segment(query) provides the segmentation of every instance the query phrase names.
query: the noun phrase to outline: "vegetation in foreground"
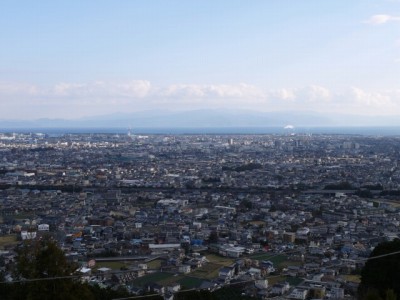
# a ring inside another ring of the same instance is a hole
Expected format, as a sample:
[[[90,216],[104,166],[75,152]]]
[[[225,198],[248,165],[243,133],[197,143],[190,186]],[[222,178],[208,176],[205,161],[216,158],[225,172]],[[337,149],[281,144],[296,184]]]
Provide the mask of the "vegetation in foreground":
[[[0,291],[1,299],[15,299],[46,300],[59,299],[63,300],[88,299],[110,299],[129,296],[126,290],[115,291],[110,289],[102,289],[96,285],[94,286],[81,282],[78,278],[71,278],[71,274],[76,270],[77,266],[68,262],[62,250],[57,246],[56,242],[49,239],[34,241],[25,241],[18,250],[18,254],[16,266],[14,272],[14,282],[6,283],[3,278],[0,278]]]
[[[396,239],[392,241],[379,244],[371,254],[370,258],[366,263],[361,273],[361,282],[358,291],[358,295],[359,299],[382,300],[384,299],[389,300],[396,300],[400,295],[400,239]]]

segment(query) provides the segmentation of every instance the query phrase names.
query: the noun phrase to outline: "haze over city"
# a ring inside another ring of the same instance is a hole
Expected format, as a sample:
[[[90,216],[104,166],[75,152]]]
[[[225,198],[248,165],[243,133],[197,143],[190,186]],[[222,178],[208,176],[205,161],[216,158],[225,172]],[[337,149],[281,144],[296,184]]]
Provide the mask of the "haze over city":
[[[136,299],[159,300],[366,300],[400,300],[400,0],[250,0],[131,0],[121,1],[87,0],[49,1],[3,0],[0,5],[0,299],[5,300],[109,300]]]
[[[55,2],[51,1],[3,1],[0,11],[0,120],[34,120],[40,118],[72,119],[105,115],[115,113],[133,113],[156,110],[170,113],[195,110],[251,110],[259,112],[310,112],[325,115],[389,116],[393,117],[400,115],[400,90],[397,82],[400,77],[400,2],[395,0],[343,1],[231,1],[224,1],[78,1]],[[384,124],[378,120],[374,125],[400,125],[392,123]]]

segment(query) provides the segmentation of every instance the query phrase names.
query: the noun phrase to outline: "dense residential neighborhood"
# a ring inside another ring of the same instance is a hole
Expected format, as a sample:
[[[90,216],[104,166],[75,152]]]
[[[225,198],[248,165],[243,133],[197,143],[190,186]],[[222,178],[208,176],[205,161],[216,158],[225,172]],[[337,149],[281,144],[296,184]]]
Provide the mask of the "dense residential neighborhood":
[[[207,135],[29,134],[0,134],[0,269],[6,283],[16,280],[12,272],[20,243],[50,236],[64,252],[68,260],[77,264],[75,274],[83,281],[103,287],[124,288],[132,295],[157,294],[172,300],[177,292],[191,289],[213,291],[228,287],[240,297],[287,299],[355,299],[361,270],[372,251],[379,243],[400,238],[400,171],[399,166],[400,138],[356,135],[300,135],[289,132],[284,135]]]

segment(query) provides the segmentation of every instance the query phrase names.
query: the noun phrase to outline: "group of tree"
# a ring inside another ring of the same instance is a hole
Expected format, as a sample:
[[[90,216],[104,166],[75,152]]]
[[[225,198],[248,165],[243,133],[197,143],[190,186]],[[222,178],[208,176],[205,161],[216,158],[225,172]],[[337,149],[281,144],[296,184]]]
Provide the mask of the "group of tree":
[[[237,172],[250,171],[263,168],[262,167],[262,165],[258,163],[249,163],[238,166],[230,166],[228,165],[222,166],[222,170],[225,171],[235,171]]]
[[[18,254],[13,272],[13,281],[7,282],[4,278],[0,278],[0,298],[5,300],[18,299],[44,300],[51,299],[69,300],[82,299],[112,299],[130,296],[124,288],[116,291],[109,288],[101,289],[98,285],[93,286],[83,282],[79,276],[74,276],[77,266],[67,260],[63,252],[53,240],[46,238],[41,240],[31,241],[25,241],[17,250]],[[361,272],[361,281],[358,291],[358,298],[370,300],[396,300],[400,294],[400,239],[396,239],[390,242],[381,243],[374,249]],[[216,294],[205,291],[192,290],[176,294],[176,299],[205,300],[219,299]]]
[[[399,299],[400,295],[400,239],[396,239],[392,241],[381,243],[374,249],[361,272],[361,282],[358,291],[358,299],[379,300],[394,300]]]
[[[25,241],[17,250],[18,254],[14,270],[12,270],[13,278],[12,282],[6,282],[3,275],[0,281],[0,298],[5,300],[18,299],[42,300],[53,299],[67,300],[84,299],[111,299],[130,296],[126,290],[119,290],[115,291],[109,288],[102,289],[97,285],[90,285],[82,281],[79,276],[74,276],[78,266],[68,261],[65,256],[64,252],[60,249],[55,241],[45,238],[46,239],[31,241]]]

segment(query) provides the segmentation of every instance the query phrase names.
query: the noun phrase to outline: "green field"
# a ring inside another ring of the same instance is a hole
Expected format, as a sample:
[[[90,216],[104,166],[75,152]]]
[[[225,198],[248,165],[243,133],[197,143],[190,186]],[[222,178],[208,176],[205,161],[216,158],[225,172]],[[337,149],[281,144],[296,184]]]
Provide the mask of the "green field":
[[[205,279],[212,279],[218,277],[219,269],[223,267],[223,265],[218,264],[209,262],[211,263],[208,263],[202,267],[197,269],[191,273],[191,276],[200,278]]]
[[[258,254],[250,256],[251,259],[262,260],[268,260],[272,262],[276,265],[281,263],[287,260],[287,258],[285,255],[279,254],[273,254],[268,253],[264,254]]]
[[[0,239],[0,249],[4,249],[5,246],[12,245],[16,245],[18,243],[17,236],[18,235],[7,235],[5,236],[1,236]]]
[[[169,274],[172,276],[168,277],[156,282],[160,284],[166,286],[173,283],[180,283],[181,280],[185,278],[184,275],[178,274]]]
[[[286,281],[292,286],[296,286],[300,284],[300,283],[304,281],[304,279],[297,277],[292,277],[288,276],[287,278],[286,276]]]
[[[359,275],[342,275],[341,277],[347,281],[349,282],[353,282],[360,283],[361,281],[361,276]]]
[[[148,269],[160,269],[161,265],[161,260],[157,259],[158,260],[154,260],[147,263]]]
[[[155,272],[157,273],[152,273],[138,278],[133,281],[133,285],[136,286],[141,287],[145,285],[146,283],[153,282],[166,284],[166,282],[171,282],[175,281],[176,277],[174,280],[174,274],[162,272]]]
[[[285,275],[281,275],[279,276],[271,276],[266,278],[268,281],[268,285],[271,286],[277,283],[284,282],[284,281],[288,282],[291,286],[296,286],[300,284],[303,280],[302,278],[286,276]]]
[[[187,289],[196,288],[200,286],[204,280],[209,280],[217,278],[219,271],[222,267],[232,265],[235,261],[232,259],[215,255],[208,255],[207,258],[210,262],[206,264],[202,267],[195,270],[188,275],[163,272],[157,272],[138,278],[133,281],[133,285],[138,286],[142,286],[150,282],[155,282],[165,286],[172,283],[180,283],[183,289]],[[279,255],[263,254],[261,255],[253,255],[251,259],[264,260],[269,260],[273,262],[277,268],[283,265],[289,265],[299,263],[288,261],[286,255]],[[278,282],[287,281],[292,285],[297,285],[302,279],[283,276],[272,276],[268,279],[270,286]],[[221,295],[222,299],[241,299],[241,289],[233,289],[229,292],[226,292],[227,297]],[[154,260],[153,265],[149,264],[149,268],[158,267],[158,262]]]
[[[265,278],[268,280],[268,285],[271,286],[277,283],[284,282],[282,281],[286,281],[287,277],[283,275],[281,276],[273,276]]]
[[[179,283],[186,288],[194,288],[200,286],[203,281],[212,279],[217,278],[220,268],[231,265],[235,262],[233,259],[222,257],[215,255],[208,255],[207,258],[210,262],[199,268],[191,272],[189,276],[181,274],[177,274],[162,272],[158,272],[154,273],[138,278],[133,281],[133,284],[137,286],[141,286],[149,282],[155,282],[163,285],[167,285],[174,282],[178,282]],[[160,261],[153,261],[148,264],[149,269],[157,269],[160,265]]]
[[[32,212],[21,212],[19,213],[12,216],[12,217],[17,220],[31,219],[35,214]]]
[[[229,258],[220,256],[213,254],[209,254],[211,255],[207,255],[206,257],[209,262],[212,263],[218,264],[222,266],[228,266],[232,265],[235,261],[236,260]]]
[[[103,267],[109,268],[113,270],[121,270],[121,268],[130,266],[128,264],[124,262],[96,262],[95,270]]]
[[[214,292],[213,295],[216,299],[223,300],[234,300],[245,299],[243,300],[249,299],[247,300],[254,299],[252,300],[256,299],[248,296],[246,296],[242,295],[242,289],[239,287],[224,287],[226,288],[222,288]]]
[[[179,274],[170,274],[170,277],[157,281],[157,283],[165,286],[174,283],[178,283],[180,284],[182,289],[190,289],[199,287],[204,280],[202,279],[188,276]]]
[[[191,277],[187,276],[177,281],[178,282],[181,284],[182,289],[187,289],[196,288],[200,286],[204,280],[199,278]]]

